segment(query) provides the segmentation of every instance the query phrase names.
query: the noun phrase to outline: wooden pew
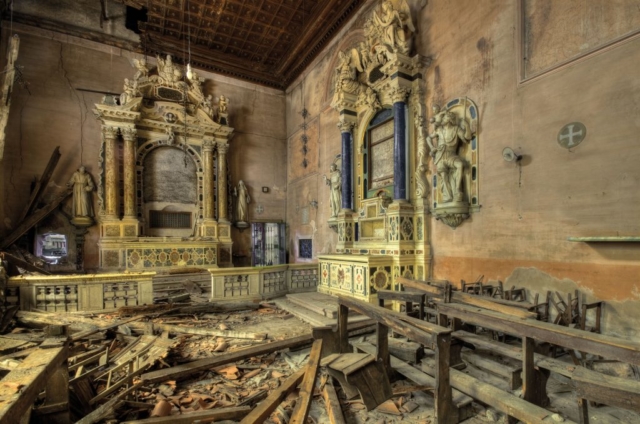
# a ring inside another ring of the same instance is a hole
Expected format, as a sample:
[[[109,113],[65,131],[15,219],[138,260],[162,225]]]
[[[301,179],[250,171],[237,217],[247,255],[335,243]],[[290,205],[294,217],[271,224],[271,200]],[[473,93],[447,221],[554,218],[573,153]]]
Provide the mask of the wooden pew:
[[[388,330],[390,329],[430,348],[435,351],[435,360],[438,365],[435,374],[436,384],[434,389],[435,403],[435,424],[454,424],[458,422],[458,414],[452,402],[452,391],[449,379],[449,367],[451,336],[451,330],[440,326],[360,301],[342,296],[338,296],[339,309],[338,314],[338,330],[341,352],[347,352],[350,348],[347,335],[347,321],[349,310],[352,309],[375,320],[377,325],[376,360],[388,370],[390,369],[390,356],[388,348]]]
[[[540,374],[535,372],[535,367],[549,369],[563,374],[572,378],[578,394],[582,422],[587,423],[587,399],[640,412],[640,382],[601,374],[577,366],[573,368],[559,365],[559,361],[548,358],[540,358],[534,353],[535,340],[544,342],[636,365],[640,365],[640,343],[600,334],[587,332],[581,330],[528,319],[520,319],[504,314],[459,304],[439,304],[440,314],[474,324],[522,337],[523,385],[523,399],[538,405],[542,404],[546,395],[541,389]]]

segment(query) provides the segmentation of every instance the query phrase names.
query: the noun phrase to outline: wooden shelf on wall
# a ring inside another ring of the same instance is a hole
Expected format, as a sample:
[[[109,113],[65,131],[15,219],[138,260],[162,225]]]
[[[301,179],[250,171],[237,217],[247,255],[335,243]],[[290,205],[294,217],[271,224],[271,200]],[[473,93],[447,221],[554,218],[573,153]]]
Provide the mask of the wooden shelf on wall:
[[[640,242],[640,236],[591,236],[587,237],[568,237],[566,241],[576,242],[595,243],[610,242],[623,243],[627,243]]]

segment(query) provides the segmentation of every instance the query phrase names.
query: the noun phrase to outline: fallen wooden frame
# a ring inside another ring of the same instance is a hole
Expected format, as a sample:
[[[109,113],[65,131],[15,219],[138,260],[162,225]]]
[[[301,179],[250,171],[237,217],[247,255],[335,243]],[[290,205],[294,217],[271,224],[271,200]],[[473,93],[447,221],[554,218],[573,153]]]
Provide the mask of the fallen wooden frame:
[[[242,420],[240,424],[251,424],[264,422],[269,416],[286,397],[290,393],[297,387],[300,382],[304,378],[306,369],[303,368],[290,376],[280,387],[272,392],[265,400],[260,403]]]
[[[338,333],[340,341],[340,352],[348,352],[350,348],[348,340],[347,323],[349,309],[352,309],[377,321],[377,327],[376,360],[384,366],[390,373],[390,354],[388,350],[388,333],[389,329],[404,335],[415,341],[431,348],[435,351],[435,358],[438,365],[435,378],[436,382],[434,390],[435,404],[435,424],[450,424],[458,422],[452,401],[452,392],[449,380],[450,358],[451,330],[392,311],[344,296],[338,296]]]
[[[64,421],[64,417],[66,412],[66,422],[69,422],[68,387],[57,387],[59,384],[49,384],[53,378],[52,383],[59,383],[64,381],[60,377],[68,376],[66,364],[69,349],[65,346],[46,349],[39,349],[30,355],[19,365],[0,381],[0,424],[12,424],[20,422],[23,417],[28,416],[33,405],[40,392],[45,388],[49,398],[55,398],[55,411],[51,410]],[[47,400],[44,405],[50,407],[54,405]]]
[[[178,415],[172,415],[164,417],[157,417],[139,420],[126,421],[121,424],[190,424],[196,422],[210,422],[224,420],[237,420],[245,416],[252,408],[245,406],[241,406],[237,407],[218,408],[209,410],[186,413]]]
[[[291,424],[305,424],[308,414],[316,379],[322,351],[322,340],[315,340],[312,346],[308,362],[305,368],[305,373],[300,390],[300,397],[295,406],[289,422]]]

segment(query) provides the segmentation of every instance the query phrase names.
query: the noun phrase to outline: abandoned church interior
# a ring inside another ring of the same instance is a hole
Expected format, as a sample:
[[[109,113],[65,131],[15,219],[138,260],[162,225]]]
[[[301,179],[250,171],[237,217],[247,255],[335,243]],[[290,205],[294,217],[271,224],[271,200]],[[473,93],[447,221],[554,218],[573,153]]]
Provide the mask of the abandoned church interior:
[[[275,424],[640,423],[640,77],[640,0],[0,0],[0,300],[0,423],[112,424],[263,423]]]

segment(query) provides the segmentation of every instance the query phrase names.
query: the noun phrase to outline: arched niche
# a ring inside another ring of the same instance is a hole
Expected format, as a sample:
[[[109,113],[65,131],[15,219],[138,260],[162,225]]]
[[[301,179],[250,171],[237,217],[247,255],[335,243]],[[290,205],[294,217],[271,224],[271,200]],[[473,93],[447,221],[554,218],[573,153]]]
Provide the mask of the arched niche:
[[[200,217],[202,189],[201,174],[198,164],[194,159],[195,153],[190,154],[184,149],[173,146],[164,146],[160,145],[146,151],[140,160],[139,174],[141,178],[140,191],[142,222],[144,222],[144,234],[150,236],[191,236],[196,222]]]

